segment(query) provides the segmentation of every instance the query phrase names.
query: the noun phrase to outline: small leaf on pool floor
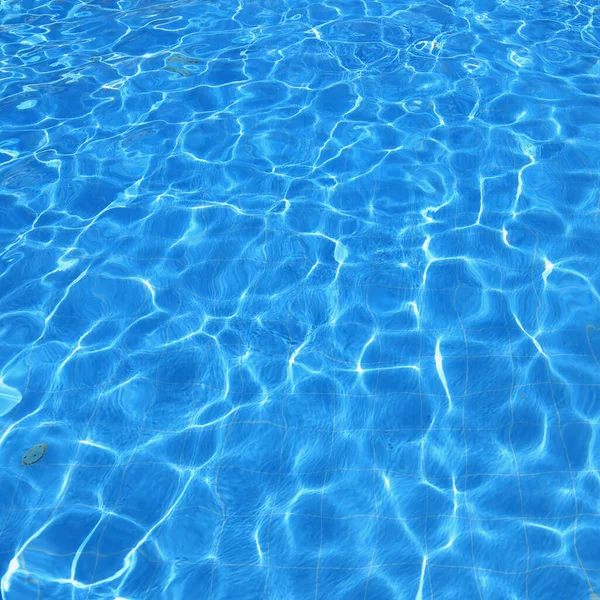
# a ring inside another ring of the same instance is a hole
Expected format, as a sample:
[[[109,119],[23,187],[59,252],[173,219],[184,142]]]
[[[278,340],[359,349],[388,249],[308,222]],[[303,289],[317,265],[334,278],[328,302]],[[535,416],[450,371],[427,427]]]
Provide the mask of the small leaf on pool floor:
[[[24,465],[28,466],[38,462],[46,453],[48,447],[46,443],[42,443],[35,446],[30,449],[23,455],[22,462]]]

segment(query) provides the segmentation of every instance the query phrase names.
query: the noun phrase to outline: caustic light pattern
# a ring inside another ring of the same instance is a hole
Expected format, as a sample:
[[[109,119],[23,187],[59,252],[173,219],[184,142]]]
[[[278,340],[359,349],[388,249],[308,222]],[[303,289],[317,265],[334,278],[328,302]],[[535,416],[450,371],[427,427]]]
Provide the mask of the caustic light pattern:
[[[0,21],[0,587],[2,600],[306,600],[588,600],[600,593],[600,400],[600,233],[600,10],[594,0],[538,2],[521,0],[172,0],[1,0]],[[45,453],[25,466],[24,454],[41,443]]]

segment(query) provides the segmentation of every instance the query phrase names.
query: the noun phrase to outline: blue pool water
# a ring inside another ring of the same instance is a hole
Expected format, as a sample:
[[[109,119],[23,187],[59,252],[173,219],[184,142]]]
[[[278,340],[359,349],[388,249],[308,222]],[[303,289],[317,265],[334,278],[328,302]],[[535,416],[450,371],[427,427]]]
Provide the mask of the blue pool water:
[[[600,9],[596,1],[402,0],[229,0],[94,0],[2,0],[0,10],[0,586],[2,600],[254,600],[593,599],[600,593],[600,220]],[[30,447],[48,444],[42,460],[26,468],[20,459]]]

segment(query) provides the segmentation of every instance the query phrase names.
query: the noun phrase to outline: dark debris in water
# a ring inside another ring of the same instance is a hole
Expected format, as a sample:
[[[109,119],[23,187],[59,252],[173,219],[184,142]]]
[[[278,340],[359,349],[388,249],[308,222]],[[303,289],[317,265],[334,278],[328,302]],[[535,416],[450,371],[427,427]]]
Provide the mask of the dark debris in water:
[[[44,456],[46,452],[48,447],[46,443],[38,444],[30,449],[24,454],[22,458],[22,462],[25,466],[29,466],[34,464],[38,462]]]
[[[188,76],[193,73],[187,69],[187,65],[195,65],[199,64],[199,60],[180,55],[173,55],[166,59],[166,62],[169,66],[164,67],[164,69],[173,72],[177,73],[182,76]]]

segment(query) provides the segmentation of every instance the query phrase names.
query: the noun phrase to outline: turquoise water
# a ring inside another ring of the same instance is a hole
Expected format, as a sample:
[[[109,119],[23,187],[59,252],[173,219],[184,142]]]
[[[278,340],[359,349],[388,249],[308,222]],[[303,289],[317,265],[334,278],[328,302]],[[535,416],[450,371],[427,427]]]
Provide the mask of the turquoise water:
[[[599,358],[600,12],[597,3],[472,0],[182,1],[1,1],[0,16],[0,585],[2,600],[459,599],[511,600],[584,599],[600,594]],[[20,457],[41,442],[49,446],[41,461],[25,468]]]

